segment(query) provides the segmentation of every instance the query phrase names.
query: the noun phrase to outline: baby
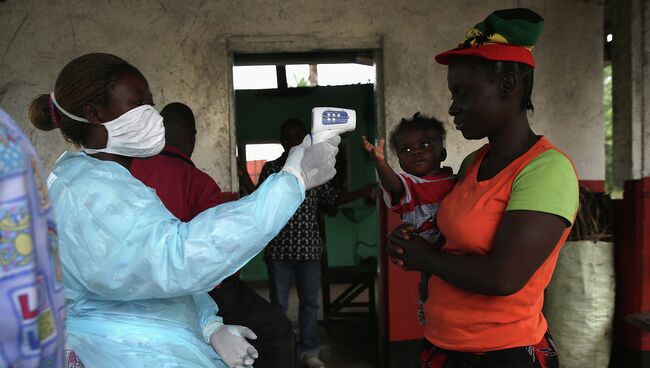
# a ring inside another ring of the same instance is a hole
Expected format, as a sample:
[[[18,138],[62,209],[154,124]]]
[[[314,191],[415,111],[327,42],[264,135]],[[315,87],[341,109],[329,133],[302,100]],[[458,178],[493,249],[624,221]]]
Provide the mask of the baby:
[[[439,120],[416,113],[411,119],[402,119],[390,136],[390,142],[397,154],[403,172],[395,173],[386,161],[384,151],[385,139],[380,139],[375,147],[363,137],[364,148],[373,156],[387,206],[391,211],[399,213],[403,222],[413,225],[417,234],[432,243],[436,242],[440,235],[435,219],[440,202],[451,190],[455,183],[455,177],[450,167],[440,167],[447,155],[444,147],[445,129]],[[426,298],[426,287],[428,275],[423,275],[420,287],[419,314],[420,323],[423,322],[422,304]]]

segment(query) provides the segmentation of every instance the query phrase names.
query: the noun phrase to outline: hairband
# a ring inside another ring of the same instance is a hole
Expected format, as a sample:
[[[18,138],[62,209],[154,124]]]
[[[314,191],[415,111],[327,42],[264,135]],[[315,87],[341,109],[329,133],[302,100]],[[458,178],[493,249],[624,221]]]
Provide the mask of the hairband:
[[[89,121],[85,119],[75,115],[68,112],[59,105],[56,100],[53,91],[51,94],[50,92],[50,100],[57,109],[62,113],[71,119],[76,120],[74,121],[84,122],[88,123]]]

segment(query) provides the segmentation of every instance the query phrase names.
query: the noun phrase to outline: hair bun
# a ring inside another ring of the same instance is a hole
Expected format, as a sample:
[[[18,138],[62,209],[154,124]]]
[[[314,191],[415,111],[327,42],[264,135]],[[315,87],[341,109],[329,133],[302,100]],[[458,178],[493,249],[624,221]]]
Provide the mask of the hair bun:
[[[34,99],[30,104],[28,112],[29,118],[33,125],[40,130],[48,131],[58,128],[52,119],[49,102],[49,94],[41,94]]]

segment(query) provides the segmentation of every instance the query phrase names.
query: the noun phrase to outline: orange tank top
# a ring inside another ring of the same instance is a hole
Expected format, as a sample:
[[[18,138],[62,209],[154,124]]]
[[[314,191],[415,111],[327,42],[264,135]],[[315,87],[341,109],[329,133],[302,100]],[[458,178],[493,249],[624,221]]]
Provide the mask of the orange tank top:
[[[567,227],[555,249],[521,290],[509,296],[490,296],[469,292],[458,288],[433,275],[428,282],[428,298],[425,306],[426,322],[424,334],[431,343],[443,349],[478,353],[515,347],[534,345],[542,339],[547,328],[547,323],[541,311],[543,303],[544,291],[551,278],[561,247],[569,233],[571,227]],[[454,254],[488,254],[491,250],[498,227],[507,207],[515,178],[530,161],[547,150],[556,148],[542,136],[529,150],[492,178],[480,182],[476,180],[478,169],[489,146],[481,148],[454,189],[443,200],[438,215],[439,228],[446,238],[446,243],[441,251]]]

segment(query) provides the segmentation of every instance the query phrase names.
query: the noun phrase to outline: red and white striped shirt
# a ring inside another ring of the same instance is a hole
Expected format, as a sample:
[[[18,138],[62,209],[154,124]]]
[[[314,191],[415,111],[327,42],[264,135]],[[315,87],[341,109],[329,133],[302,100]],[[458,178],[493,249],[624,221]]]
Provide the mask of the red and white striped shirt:
[[[432,242],[437,240],[440,233],[436,224],[435,218],[441,201],[451,190],[455,184],[455,177],[451,168],[445,166],[437,173],[433,175],[421,177],[416,176],[403,172],[397,174],[402,182],[404,190],[404,194],[397,204],[392,207],[393,199],[387,191],[382,187],[383,193],[383,197],[387,207],[392,211],[401,215],[402,221],[414,225],[418,234],[424,238]]]

